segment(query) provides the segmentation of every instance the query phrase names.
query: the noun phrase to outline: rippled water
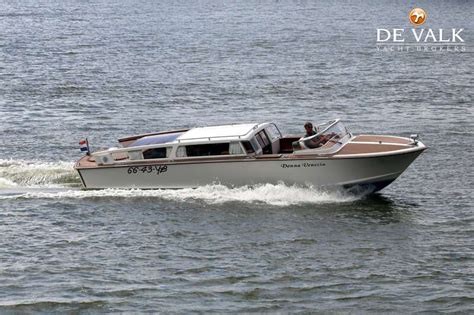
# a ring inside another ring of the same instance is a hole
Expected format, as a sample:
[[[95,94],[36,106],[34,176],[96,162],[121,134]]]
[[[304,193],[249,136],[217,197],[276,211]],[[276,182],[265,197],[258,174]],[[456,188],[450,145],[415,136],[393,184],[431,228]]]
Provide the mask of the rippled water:
[[[2,4],[0,18],[0,311],[59,313],[77,311],[94,312],[306,312],[321,311],[352,312],[474,312],[473,128],[473,3],[469,1],[416,2],[429,13],[425,28],[463,28],[467,52],[376,52],[376,28],[409,28],[407,13],[416,4],[391,1],[364,2],[284,1],[215,2],[85,1],[79,2],[35,1]],[[232,122],[275,121],[286,132],[301,132],[304,120],[321,121],[341,117],[354,133],[418,134],[429,147],[398,180],[375,196],[356,196],[282,184],[231,188],[218,185],[182,190],[82,190],[71,165],[80,157],[76,141],[87,135],[93,149],[115,145],[117,137],[169,128]]]

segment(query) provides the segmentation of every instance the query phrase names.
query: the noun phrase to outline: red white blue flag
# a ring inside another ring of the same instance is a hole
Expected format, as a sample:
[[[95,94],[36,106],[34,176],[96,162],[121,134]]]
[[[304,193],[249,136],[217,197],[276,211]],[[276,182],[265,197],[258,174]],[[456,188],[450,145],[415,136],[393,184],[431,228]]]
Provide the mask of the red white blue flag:
[[[83,153],[84,151],[89,152],[89,148],[88,141],[87,139],[82,139],[79,141],[80,149]]]

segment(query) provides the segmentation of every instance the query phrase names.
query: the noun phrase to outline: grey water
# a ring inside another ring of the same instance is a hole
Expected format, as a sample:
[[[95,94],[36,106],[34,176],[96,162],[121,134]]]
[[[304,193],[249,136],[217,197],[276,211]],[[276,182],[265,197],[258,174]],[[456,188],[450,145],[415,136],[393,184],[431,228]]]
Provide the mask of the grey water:
[[[315,312],[474,313],[473,117],[474,2],[466,1],[104,1],[0,1],[0,312],[29,313],[142,313]],[[280,184],[233,188],[216,185],[184,190],[113,190],[83,191],[72,167],[80,155],[77,141],[87,136],[93,149],[115,146],[118,137],[172,128],[236,122],[274,121],[287,133],[302,133],[304,121],[322,122],[339,116],[354,134],[369,133],[408,136],[416,132],[429,147],[399,179],[376,195],[354,196]],[[423,28],[463,28],[464,51],[376,51],[376,28],[411,28],[407,14],[415,5],[424,8],[429,16]]]

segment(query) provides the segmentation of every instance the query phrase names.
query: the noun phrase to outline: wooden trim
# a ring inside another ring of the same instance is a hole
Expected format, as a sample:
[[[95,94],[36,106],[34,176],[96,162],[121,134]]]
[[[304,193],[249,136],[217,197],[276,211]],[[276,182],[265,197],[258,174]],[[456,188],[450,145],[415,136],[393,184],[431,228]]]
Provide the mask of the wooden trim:
[[[162,165],[162,164],[173,165],[198,164],[219,163],[228,163],[251,162],[274,161],[280,161],[285,162],[289,161],[312,160],[319,160],[324,161],[333,160],[356,159],[378,158],[383,157],[416,153],[420,153],[426,149],[426,147],[418,147],[414,150],[400,152],[394,151],[387,152],[387,154],[379,154],[371,156],[360,156],[356,155],[352,156],[325,156],[327,157],[305,155],[307,156],[296,156],[282,155],[278,158],[271,157],[265,158],[248,158],[218,159],[220,160],[213,159],[185,161],[168,160],[162,161],[153,161],[153,163],[145,163],[137,164],[133,163],[117,165],[89,166],[82,166],[78,163],[75,167],[76,170],[83,169],[94,169],[115,168],[119,168],[135,166]],[[136,161],[140,162],[144,161]]]

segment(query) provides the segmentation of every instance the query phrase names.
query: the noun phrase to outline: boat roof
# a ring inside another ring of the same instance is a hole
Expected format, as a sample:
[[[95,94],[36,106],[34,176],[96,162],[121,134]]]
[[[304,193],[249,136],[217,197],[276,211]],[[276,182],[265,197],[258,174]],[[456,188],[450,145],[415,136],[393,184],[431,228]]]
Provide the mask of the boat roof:
[[[245,138],[251,134],[249,133],[260,125],[256,123],[250,124],[242,124],[226,125],[203,127],[199,127],[193,128],[186,132],[180,135],[177,139],[179,141],[198,140],[214,138],[224,138],[221,140],[229,140]]]
[[[183,134],[183,132],[175,132],[177,133],[172,133],[162,134],[147,136],[140,138],[128,145],[128,147],[132,147],[145,145],[156,144],[160,144],[172,142],[178,138],[179,136]]]

